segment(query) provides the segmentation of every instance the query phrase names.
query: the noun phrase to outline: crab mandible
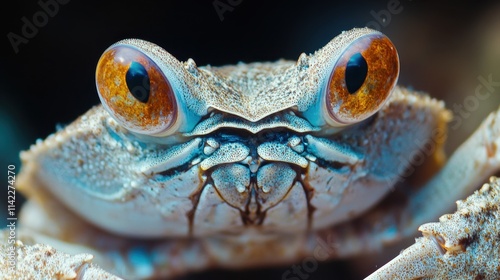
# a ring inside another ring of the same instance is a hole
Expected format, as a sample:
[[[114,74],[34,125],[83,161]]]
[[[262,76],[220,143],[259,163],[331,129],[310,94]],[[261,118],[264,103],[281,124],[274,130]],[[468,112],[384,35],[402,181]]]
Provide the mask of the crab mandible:
[[[319,260],[346,257],[365,252],[381,251],[385,245],[413,235],[420,224],[431,221],[447,211],[453,202],[467,196],[500,167],[500,131],[499,112],[492,113],[440,170],[445,161],[442,148],[446,135],[446,125],[451,115],[442,102],[398,86],[399,59],[395,48],[388,38],[376,31],[363,28],[344,32],[314,54],[301,54],[296,62],[286,60],[218,67],[197,67],[193,60],[182,63],[161,48],[151,43],[135,39],[120,41],[104,52],[97,66],[96,83],[102,105],[93,108],[74,122],[21,154],[23,164],[17,186],[30,200],[23,208],[17,243],[17,270],[10,270],[5,262],[1,263],[0,272],[8,278],[57,277],[93,279],[119,276],[127,278],[169,277],[214,266],[235,268],[290,263],[309,257]],[[470,254],[472,250],[458,250],[453,236],[446,235],[440,226],[426,225],[421,227],[428,250],[408,250],[382,270],[380,274],[407,271],[409,262],[427,263],[425,253],[432,260],[447,254]],[[406,279],[439,277],[444,267],[419,265]],[[499,269],[492,272],[470,266],[469,273],[498,278]],[[495,202],[498,185],[493,179],[490,200],[469,199],[480,204]],[[396,200],[391,190],[404,188]],[[323,241],[329,248],[317,247]],[[485,186],[480,194],[490,193]],[[9,245],[5,244],[1,251],[5,253]]]

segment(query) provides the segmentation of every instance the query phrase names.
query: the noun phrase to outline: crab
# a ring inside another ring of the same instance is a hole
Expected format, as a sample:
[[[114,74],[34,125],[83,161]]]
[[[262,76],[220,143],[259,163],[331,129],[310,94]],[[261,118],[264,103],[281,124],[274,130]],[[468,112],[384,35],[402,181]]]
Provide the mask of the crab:
[[[303,260],[309,263],[376,252],[415,235],[418,228],[424,235],[414,245],[372,275],[368,279],[426,279],[461,278],[492,279],[500,277],[498,204],[499,180],[494,178],[465,201],[458,202],[457,214],[441,216],[440,223],[421,224],[432,221],[450,209],[454,202],[468,196],[500,168],[500,111],[492,113],[469,139],[447,160],[443,151],[447,124],[452,117],[443,102],[398,85],[399,60],[395,45],[380,32],[366,28],[357,28],[342,33],[312,55],[301,54],[297,61],[280,60],[273,62],[198,67],[192,59],[182,63],[157,45],[138,39],[123,40],[109,47],[100,58],[96,72],[96,85],[102,105],[93,108],[72,123],[21,153],[22,169],[16,185],[29,199],[22,209],[15,245],[4,243],[1,252],[5,257],[10,250],[16,252],[16,269],[10,269],[3,257],[0,266],[1,278],[48,279],[139,279],[172,277],[213,267],[234,268],[290,264]],[[291,270],[283,273],[283,279],[297,279]],[[486,252],[495,252],[497,257],[486,257]]]

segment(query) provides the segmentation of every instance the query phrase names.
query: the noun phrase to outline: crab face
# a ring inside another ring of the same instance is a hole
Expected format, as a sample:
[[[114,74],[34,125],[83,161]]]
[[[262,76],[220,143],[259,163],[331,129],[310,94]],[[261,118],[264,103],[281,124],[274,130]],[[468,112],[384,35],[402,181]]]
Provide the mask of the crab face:
[[[447,116],[442,104],[418,93],[413,93],[396,86],[399,68],[398,55],[392,43],[381,33],[367,29],[354,29],[335,38],[322,49],[311,55],[302,54],[297,62],[285,61],[218,67],[197,67],[191,59],[182,64],[158,46],[139,40],[125,40],[117,43],[104,52],[97,67],[96,82],[102,105],[91,110],[72,124],[22,155],[24,163],[42,183],[45,190],[80,215],[100,227],[121,235],[146,237],[203,236],[224,233],[240,234],[251,230],[260,234],[303,232],[327,227],[358,216],[379,201],[411,169],[415,168],[410,161],[413,152],[429,144],[433,147],[425,151],[425,156],[440,157],[440,148]]]

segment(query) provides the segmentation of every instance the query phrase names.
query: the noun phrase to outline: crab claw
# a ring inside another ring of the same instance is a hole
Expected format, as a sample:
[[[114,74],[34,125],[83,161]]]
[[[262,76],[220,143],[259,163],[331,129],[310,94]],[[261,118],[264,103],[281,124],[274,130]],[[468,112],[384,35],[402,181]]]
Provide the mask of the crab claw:
[[[401,254],[379,269],[374,273],[366,278],[364,280],[387,279],[417,279],[425,277],[429,277],[433,275],[437,269],[436,264],[437,260],[442,254],[439,246],[436,246],[435,242],[432,238],[426,237],[416,238],[416,243],[405,250]]]
[[[457,212],[440,217],[439,223],[430,223],[422,225],[419,229],[424,236],[416,239],[416,243],[405,250],[397,257],[366,278],[370,280],[379,279],[500,279],[500,178],[491,177],[489,185],[484,183],[483,187],[465,200],[457,202]]]
[[[69,255],[55,249],[50,246],[41,244],[29,245],[25,245],[20,241],[16,241],[15,246],[10,247],[6,245],[0,246],[0,256],[11,256],[14,258],[9,258],[9,262],[5,261],[7,257],[3,258],[0,262],[0,279],[68,279],[83,280],[100,279],[119,280],[122,279],[105,271],[96,265],[92,263],[93,256],[89,254],[85,254]]]

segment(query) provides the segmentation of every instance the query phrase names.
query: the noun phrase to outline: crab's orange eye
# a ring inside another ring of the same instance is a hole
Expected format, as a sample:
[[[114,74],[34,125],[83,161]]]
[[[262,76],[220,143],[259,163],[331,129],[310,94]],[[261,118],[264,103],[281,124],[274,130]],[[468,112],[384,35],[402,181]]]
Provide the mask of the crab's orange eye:
[[[116,45],[106,50],[99,60],[96,72],[96,84],[102,104],[107,110],[121,125],[130,130],[139,133],[153,135],[166,131],[176,121],[177,109],[176,100],[170,84],[156,63],[148,56],[133,46],[123,45]]]
[[[378,34],[369,34],[361,37],[352,42],[344,51],[336,62],[327,85],[326,92],[326,106],[332,123],[339,126],[355,123],[363,120],[369,117],[379,110],[390,95],[396,83],[399,72],[399,61],[397,52],[393,44],[385,35]]]

